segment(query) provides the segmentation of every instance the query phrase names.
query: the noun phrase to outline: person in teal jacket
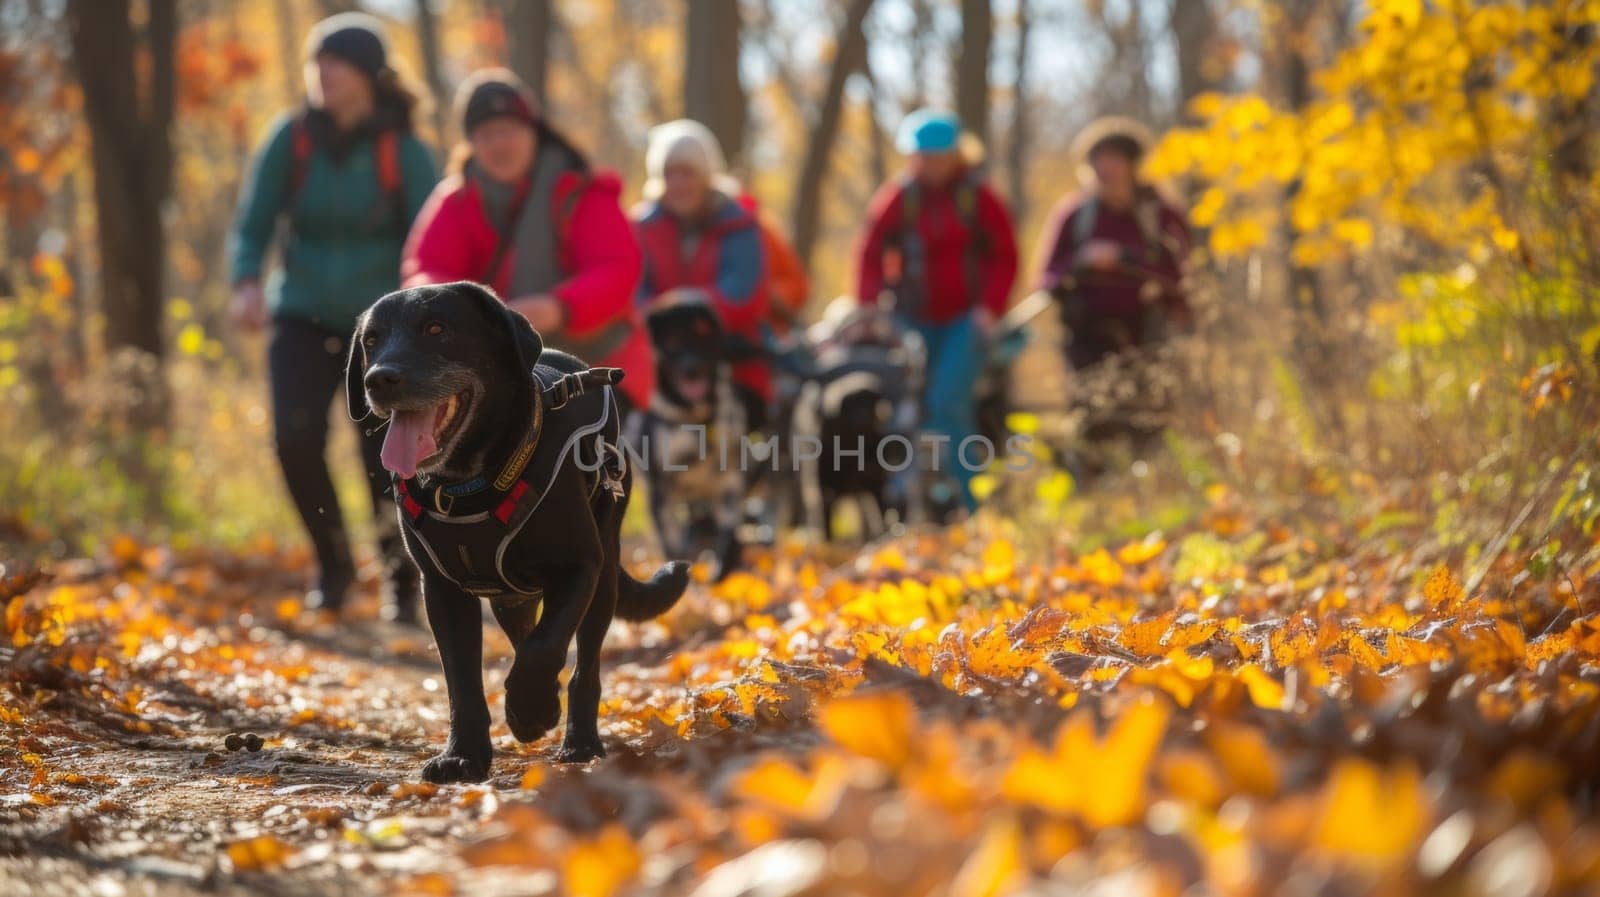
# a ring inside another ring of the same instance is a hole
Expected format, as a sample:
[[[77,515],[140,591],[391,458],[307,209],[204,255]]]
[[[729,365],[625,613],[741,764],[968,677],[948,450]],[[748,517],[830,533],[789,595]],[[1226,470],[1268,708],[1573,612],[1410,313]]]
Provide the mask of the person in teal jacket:
[[[314,27],[307,42],[307,105],[276,122],[256,154],[243,189],[230,244],[235,320],[249,330],[271,323],[268,356],[276,451],[290,494],[317,554],[319,577],[307,597],[307,607],[338,611],[356,579],[351,549],[325,456],[330,405],[344,382],[343,367],[356,317],[375,300],[399,287],[401,249],[412,222],[439,178],[433,156],[411,131],[415,98],[388,65],[385,44],[377,20],[355,12],[330,17]],[[390,480],[379,459],[380,437],[362,430],[361,441],[385,567],[385,615],[414,621],[418,596],[417,577],[400,541],[388,494]],[[265,256],[282,224],[282,266],[262,285]]]

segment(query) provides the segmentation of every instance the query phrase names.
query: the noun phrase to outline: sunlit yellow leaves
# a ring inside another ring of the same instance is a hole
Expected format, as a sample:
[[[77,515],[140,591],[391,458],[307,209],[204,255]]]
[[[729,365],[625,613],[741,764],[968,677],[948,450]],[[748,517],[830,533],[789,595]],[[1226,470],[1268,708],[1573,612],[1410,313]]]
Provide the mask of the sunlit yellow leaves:
[[[1314,845],[1332,855],[1357,864],[1385,868],[1402,862],[1409,857],[1426,831],[1431,819],[1431,804],[1416,768],[1404,764],[1387,770],[1357,759],[1339,761],[1332,771],[1323,791],[1320,812],[1314,835]]]
[[[1119,563],[1126,566],[1135,566],[1146,563],[1160,556],[1165,550],[1167,546],[1166,542],[1158,536],[1154,535],[1138,542],[1129,543],[1118,550],[1116,558]]]
[[[900,692],[885,691],[872,694],[860,694],[834,699],[817,710],[818,727],[835,742],[851,752],[880,762],[896,770],[910,758],[916,721],[916,710],[908,697]]]
[[[1441,565],[1433,570],[1423,588],[1423,595],[1430,607],[1436,612],[1447,614],[1452,613],[1464,599],[1464,592],[1460,583],[1448,569]]]
[[[1508,800],[1525,812],[1534,808],[1539,801],[1559,791],[1568,777],[1568,769],[1565,765],[1526,749],[1519,749],[1506,756],[1490,775],[1487,785],[1489,792]]]
[[[1152,657],[1165,655],[1168,651],[1163,644],[1163,639],[1172,627],[1174,614],[1170,613],[1151,619],[1128,623],[1122,629],[1119,639],[1120,643],[1130,651],[1141,656]]]
[[[1197,751],[1180,751],[1168,754],[1158,764],[1158,775],[1162,786],[1172,795],[1201,807],[1214,808],[1224,800],[1227,794],[1221,774],[1213,760],[1207,754]]]
[[[1014,546],[1004,538],[991,541],[982,552],[981,561],[984,579],[989,582],[1002,582],[1010,578],[1015,569],[1016,555]]]
[[[1007,816],[995,820],[987,829],[975,849],[963,864],[950,888],[950,897],[999,897],[1010,892],[1021,880],[1025,872],[1022,832],[1015,819]]]
[[[712,589],[718,598],[731,602],[736,606],[752,611],[765,610],[772,600],[772,589],[767,579],[737,570],[721,582],[716,584]]]
[[[1277,793],[1282,777],[1279,759],[1259,729],[1223,721],[1211,723],[1205,734],[1206,744],[1227,777],[1230,787],[1244,793],[1260,796],[1271,796]]]
[[[1282,684],[1254,664],[1244,664],[1234,673],[1245,686],[1252,702],[1261,709],[1276,710],[1285,709],[1286,695]]]
[[[1278,667],[1290,666],[1313,655],[1316,650],[1316,645],[1305,619],[1299,616],[1291,618],[1281,626],[1275,627],[1269,635],[1269,642],[1271,650],[1271,662]]]
[[[1170,710],[1165,702],[1147,697],[1129,707],[1113,724],[1104,739],[1096,739],[1090,715],[1076,712],[1059,731],[1054,749],[1048,754],[1028,747],[1014,763],[1004,779],[1003,791],[1010,800],[1065,814],[1075,814],[1088,825],[1099,828],[1133,824],[1142,817],[1151,761],[1165,733]]]
[[[798,819],[817,822],[827,818],[838,804],[849,773],[838,759],[824,755],[817,759],[816,768],[807,772],[782,759],[771,757],[758,761],[738,777],[735,786],[736,792],[770,810]]]
[[[605,826],[594,838],[582,841],[569,849],[562,866],[562,879],[566,892],[574,897],[610,897],[636,876],[643,862],[643,856],[624,828],[617,823]]]
[[[280,868],[294,853],[292,848],[276,837],[269,835],[261,835],[245,840],[229,844],[223,852],[232,870],[236,872],[247,872],[268,871]]]
[[[520,789],[525,790],[534,790],[540,787],[547,777],[546,768],[538,764],[533,764],[527,768],[520,780]]]
[[[1261,248],[1282,223],[1277,213],[1288,205],[1289,249],[1296,264],[1314,266],[1379,249],[1379,233],[1405,232],[1437,245],[1526,254],[1529,244],[1559,236],[1513,231],[1493,212],[1523,175],[1524,159],[1543,157],[1566,138],[1534,124],[1560,117],[1559,108],[1590,96],[1600,55],[1591,44],[1561,38],[1567,28],[1593,25],[1578,12],[1556,13],[1550,4],[1426,4],[1419,0],[1389,0],[1371,5],[1357,41],[1311,74],[1320,93],[1295,109],[1282,108],[1259,96],[1200,95],[1188,107],[1198,125],[1169,133],[1150,156],[1149,171],[1159,177],[1196,179],[1202,189],[1191,213],[1196,223],[1210,229],[1210,249],[1221,258],[1237,257]],[[1465,186],[1471,175],[1502,167],[1506,170]],[[1554,24],[1564,15],[1572,25]],[[1519,219],[1523,232],[1534,225]]]

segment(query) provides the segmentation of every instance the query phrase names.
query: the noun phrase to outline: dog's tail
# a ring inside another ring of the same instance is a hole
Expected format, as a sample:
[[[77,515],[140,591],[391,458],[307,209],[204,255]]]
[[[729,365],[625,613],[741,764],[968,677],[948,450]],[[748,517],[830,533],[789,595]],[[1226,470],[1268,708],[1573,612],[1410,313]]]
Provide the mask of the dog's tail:
[[[637,622],[648,620],[665,613],[681,598],[689,582],[689,564],[682,561],[671,561],[661,566],[649,580],[642,582],[635,579],[624,569],[619,571],[618,597],[615,615],[622,620]]]

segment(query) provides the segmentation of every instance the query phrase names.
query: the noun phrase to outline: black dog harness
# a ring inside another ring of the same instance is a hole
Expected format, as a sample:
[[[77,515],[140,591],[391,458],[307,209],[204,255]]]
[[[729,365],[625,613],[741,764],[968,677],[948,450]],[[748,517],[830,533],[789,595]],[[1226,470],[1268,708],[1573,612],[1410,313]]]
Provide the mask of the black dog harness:
[[[594,368],[572,373],[539,364],[533,373],[540,388],[535,390],[531,423],[518,447],[492,480],[483,475],[463,482],[422,484],[418,478],[396,479],[395,487],[402,523],[439,573],[471,595],[515,603],[540,598],[540,590],[532,584],[515,582],[506,569],[505,552],[553,486],[566,463],[579,463],[591,498],[602,487],[621,498],[626,462],[619,444],[620,424],[611,388],[624,372],[615,368]]]

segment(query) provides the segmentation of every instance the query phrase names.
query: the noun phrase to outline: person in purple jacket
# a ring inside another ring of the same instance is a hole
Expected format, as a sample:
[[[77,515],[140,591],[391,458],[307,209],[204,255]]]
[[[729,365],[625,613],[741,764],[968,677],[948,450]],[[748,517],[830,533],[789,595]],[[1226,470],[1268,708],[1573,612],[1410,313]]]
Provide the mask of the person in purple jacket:
[[[1117,353],[1162,341],[1173,328],[1187,326],[1191,316],[1182,286],[1183,265],[1190,248],[1190,234],[1183,214],[1137,175],[1149,143],[1148,132],[1135,121],[1109,117],[1091,124],[1076,141],[1086,174],[1084,189],[1065,198],[1057,207],[1045,232],[1045,265],[1036,286],[1057,296],[1069,334],[1068,357],[1075,370],[1086,369]]]

